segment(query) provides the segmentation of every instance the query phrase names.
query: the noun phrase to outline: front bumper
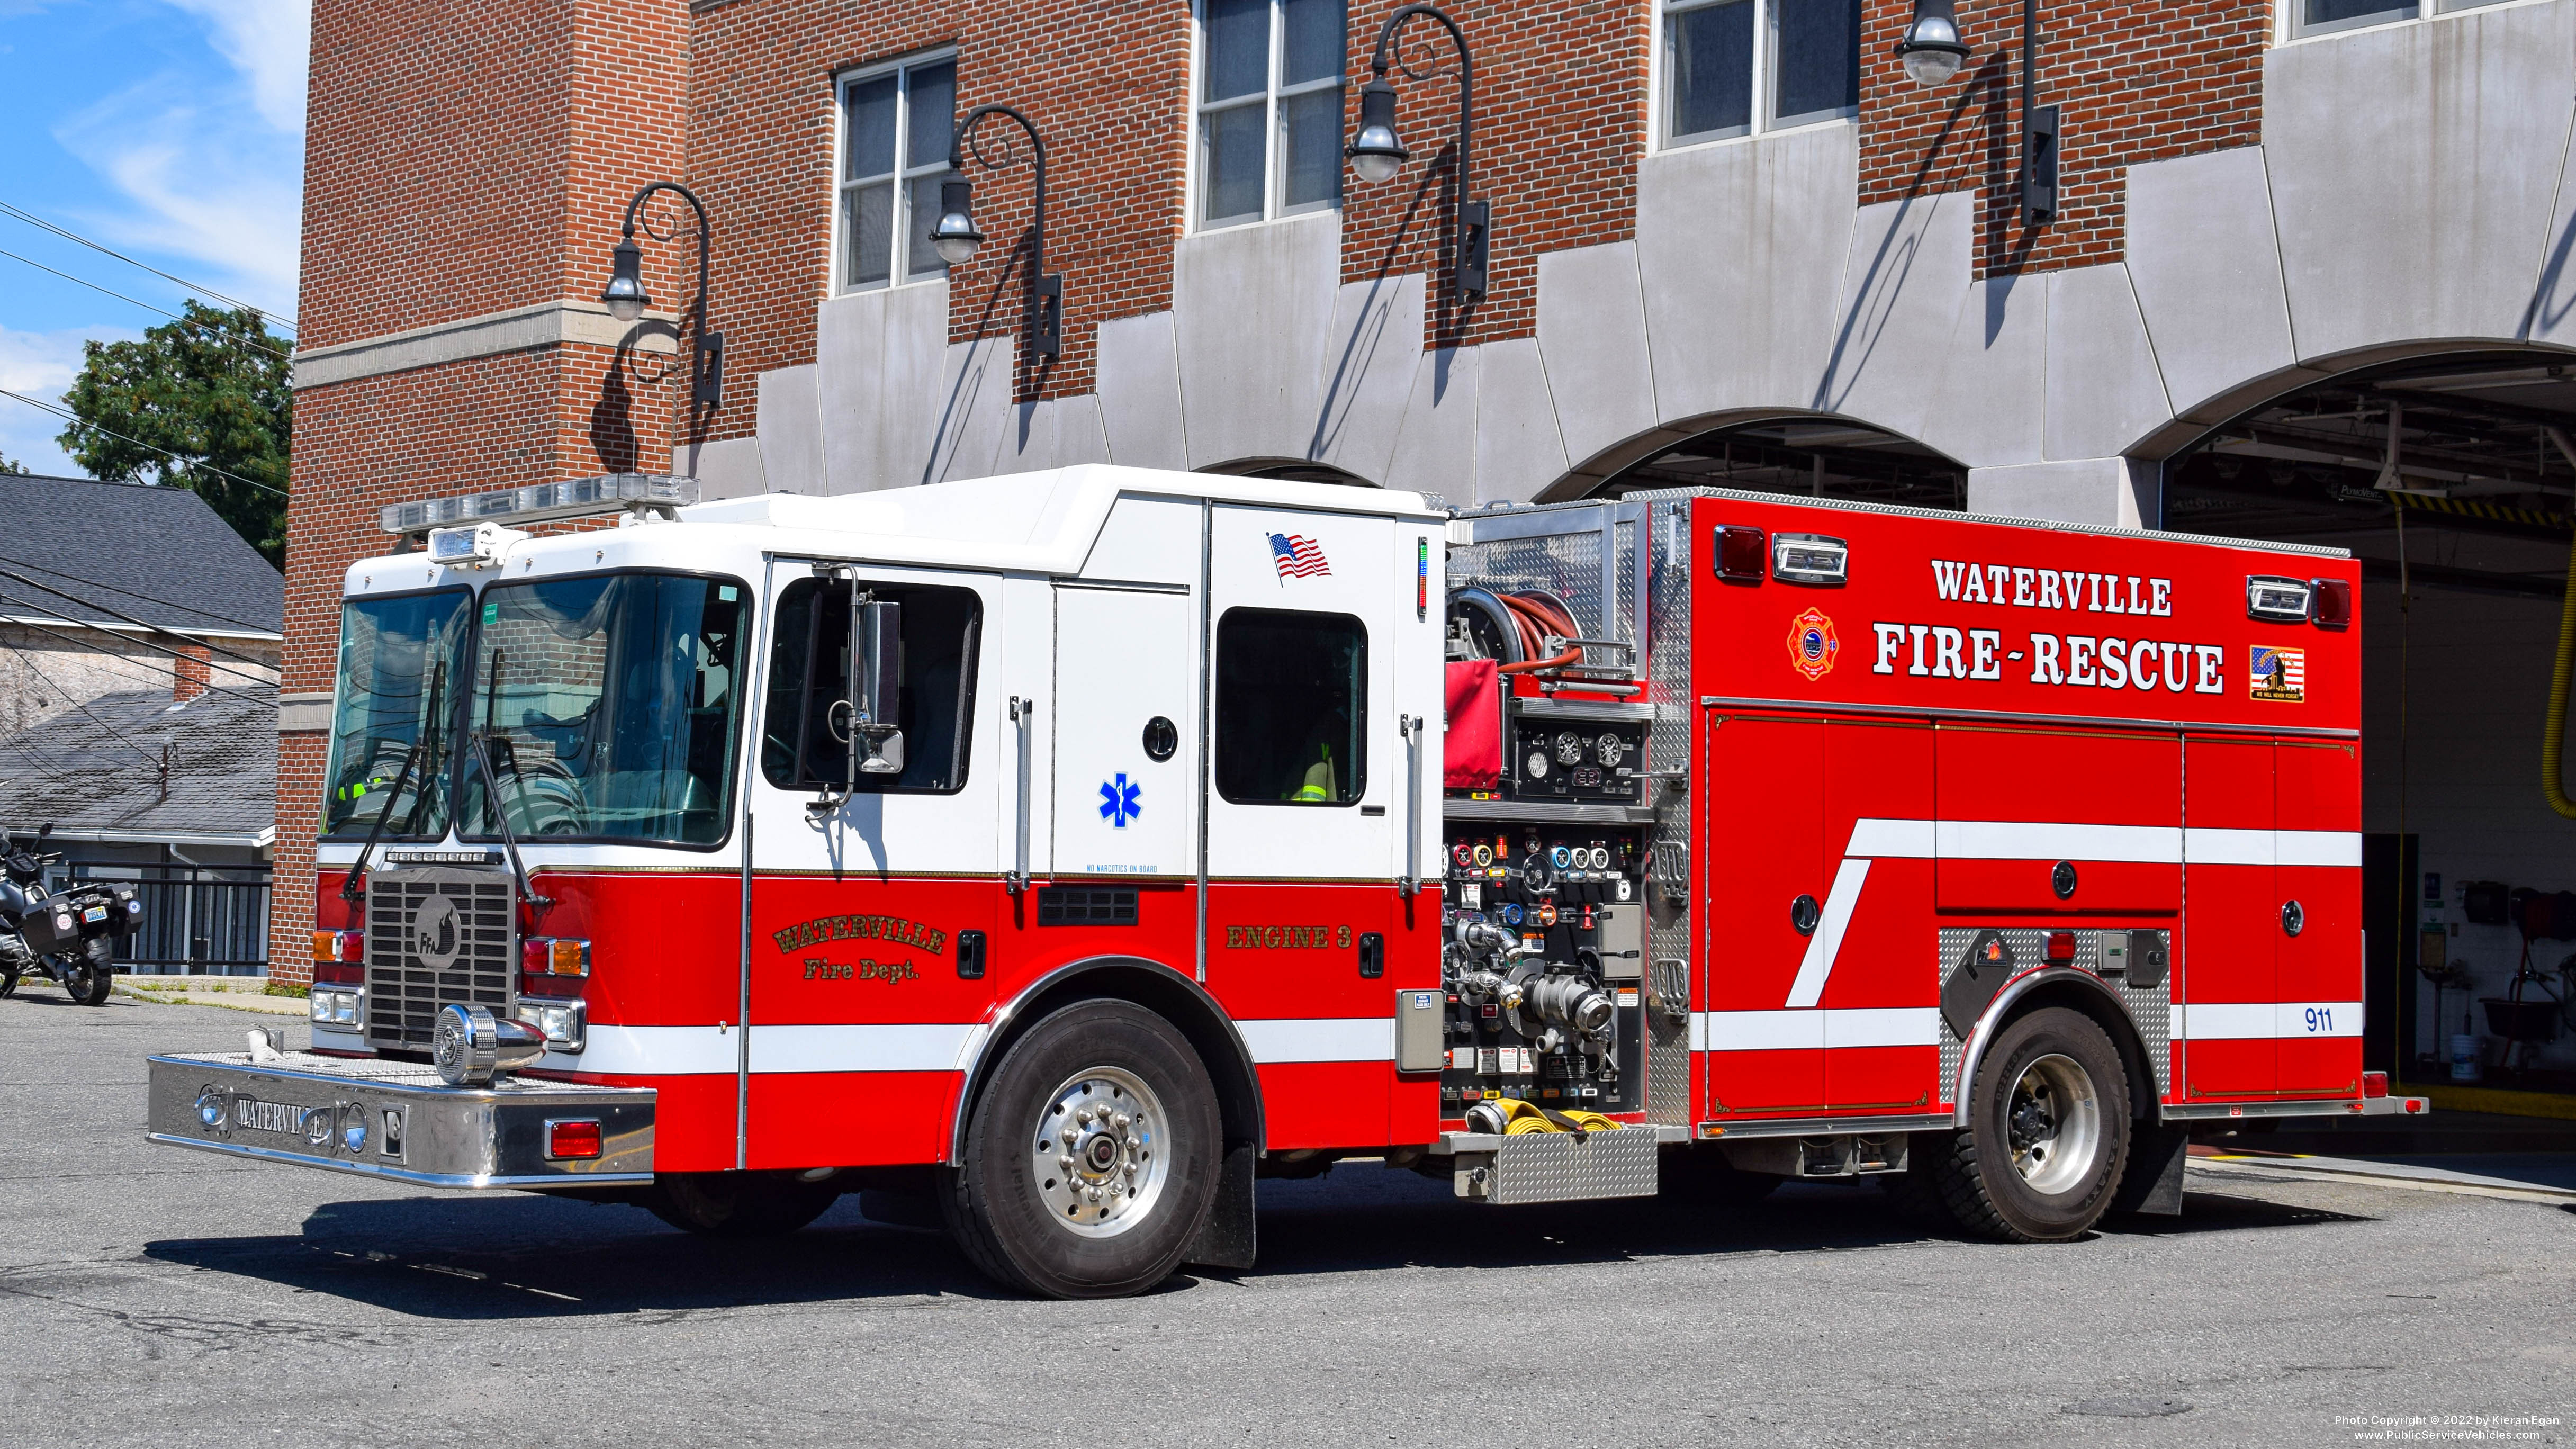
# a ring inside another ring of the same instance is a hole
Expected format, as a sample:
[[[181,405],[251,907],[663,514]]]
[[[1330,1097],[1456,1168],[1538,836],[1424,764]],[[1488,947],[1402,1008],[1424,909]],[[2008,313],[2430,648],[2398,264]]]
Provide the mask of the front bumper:
[[[638,1185],[652,1182],[656,1093],[649,1089],[601,1087],[517,1077],[482,1088],[450,1087],[428,1065],[287,1053],[256,1063],[245,1053],[149,1057],[148,1141],[446,1188],[527,1188]],[[595,1118],[600,1125],[600,1155],[586,1160],[548,1157],[549,1121]]]

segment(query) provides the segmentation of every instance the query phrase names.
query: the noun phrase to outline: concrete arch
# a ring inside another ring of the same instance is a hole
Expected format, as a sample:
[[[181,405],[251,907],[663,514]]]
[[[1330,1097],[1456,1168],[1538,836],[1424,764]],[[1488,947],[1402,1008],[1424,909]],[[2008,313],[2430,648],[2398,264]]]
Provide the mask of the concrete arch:
[[[1561,502],[1592,496],[1630,471],[1671,450],[1714,434],[1769,424],[1787,423],[1846,427],[1876,433],[1920,455],[1929,464],[1951,470],[1964,478],[1969,465],[1949,454],[1900,431],[1857,415],[1803,408],[1771,406],[1725,409],[1666,422],[1628,437],[1592,455],[1541,490],[1534,502]]]

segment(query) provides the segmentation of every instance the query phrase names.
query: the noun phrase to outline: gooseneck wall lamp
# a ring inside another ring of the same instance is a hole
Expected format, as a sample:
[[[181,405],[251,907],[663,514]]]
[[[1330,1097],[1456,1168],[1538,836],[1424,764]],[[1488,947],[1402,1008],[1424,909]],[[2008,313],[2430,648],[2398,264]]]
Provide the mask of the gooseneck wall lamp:
[[[1457,145],[1458,233],[1455,274],[1460,293],[1479,296],[1486,292],[1490,204],[1471,198],[1472,56],[1459,25],[1441,9],[1429,4],[1405,4],[1388,17],[1378,35],[1371,62],[1372,78],[1361,90],[1359,128],[1344,152],[1362,182],[1377,183],[1392,179],[1411,157],[1395,129],[1396,92],[1388,79],[1391,66],[1401,64],[1409,80],[1424,81],[1451,74],[1448,66],[1417,69],[1400,61],[1394,42],[1401,27],[1417,16],[1428,18],[1446,29],[1455,47],[1460,109]]]
[[[722,406],[723,335],[706,330],[710,277],[710,226],[704,205],[686,186],[661,180],[640,188],[625,210],[621,238],[613,251],[612,277],[599,298],[614,319],[628,324],[639,320],[653,301],[640,278],[640,249],[635,238],[643,206],[656,193],[669,191],[687,202],[697,215],[698,285],[689,318],[693,340],[691,402],[711,409]],[[670,241],[676,237],[657,232],[646,219],[643,229],[657,240]]]
[[[1033,355],[1052,360],[1060,355],[1063,311],[1063,277],[1045,271],[1046,215],[1046,162],[1044,145],[1035,127],[1022,113],[1004,104],[986,104],[969,111],[954,129],[950,162],[953,177],[941,183],[941,215],[927,238],[941,257],[953,266],[973,258],[986,240],[973,215],[973,183],[965,174],[965,159],[970,155],[987,170],[1001,170],[1017,159],[1007,149],[997,156],[987,156],[973,132],[986,117],[999,114],[1016,123],[1028,137],[1033,175],[1033,211],[1030,274],[1036,278],[1031,334]]]
[[[2061,108],[2035,105],[2038,17],[2037,0],[2023,0],[2020,113],[2021,117],[2020,185],[2025,224],[2037,224],[2052,219],[2058,209]],[[1951,80],[1970,53],[1958,32],[1952,0],[1915,0],[1911,22],[1893,50],[1917,85],[1938,86]]]

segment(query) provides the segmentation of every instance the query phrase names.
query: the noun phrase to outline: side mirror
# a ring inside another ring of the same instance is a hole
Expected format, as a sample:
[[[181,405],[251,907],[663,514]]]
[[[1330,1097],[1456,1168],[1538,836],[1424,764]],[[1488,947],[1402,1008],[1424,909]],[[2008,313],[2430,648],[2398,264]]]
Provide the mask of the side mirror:
[[[901,606],[896,602],[854,596],[850,636],[854,646],[852,717],[850,721],[851,781],[859,774],[900,774],[904,767],[904,744],[899,725]]]

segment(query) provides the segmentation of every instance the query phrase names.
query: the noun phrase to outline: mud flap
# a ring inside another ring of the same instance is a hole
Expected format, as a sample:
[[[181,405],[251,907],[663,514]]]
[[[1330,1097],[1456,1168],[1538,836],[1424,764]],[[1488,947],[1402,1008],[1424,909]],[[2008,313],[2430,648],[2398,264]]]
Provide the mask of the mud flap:
[[[2184,1125],[2143,1125],[2133,1138],[2127,1165],[2108,1212],[2176,1216],[2181,1214],[2188,1133]]]
[[[1206,1222],[1183,1256],[1184,1265],[1225,1270],[1248,1270],[1254,1265],[1256,1249],[1255,1202],[1256,1147],[1250,1141],[1229,1141],[1226,1146],[1216,1193]]]

